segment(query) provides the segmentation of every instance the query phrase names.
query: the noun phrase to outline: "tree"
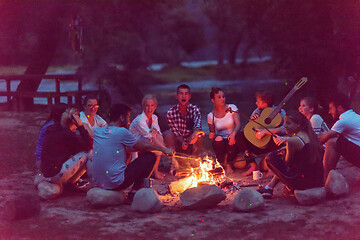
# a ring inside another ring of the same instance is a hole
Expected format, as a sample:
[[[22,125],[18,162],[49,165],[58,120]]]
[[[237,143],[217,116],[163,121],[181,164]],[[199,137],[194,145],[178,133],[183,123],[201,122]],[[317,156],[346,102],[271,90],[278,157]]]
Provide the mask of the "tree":
[[[267,16],[267,20],[264,26],[263,44],[271,49],[273,58],[276,62],[276,70],[285,72],[285,76],[291,79],[296,79],[301,76],[308,76],[313,85],[314,91],[309,88],[309,92],[324,100],[327,96],[335,91],[339,78],[346,79],[350,76],[358,79],[359,73],[359,61],[360,53],[359,48],[360,32],[359,19],[360,7],[359,2],[355,0],[347,1],[328,1],[314,0],[304,1],[296,0],[292,1],[280,0],[275,0],[271,2],[271,8]]]
[[[28,64],[24,74],[45,74],[56,52],[57,47],[62,35],[64,29],[62,26],[62,17],[64,16],[66,5],[56,1],[41,1],[37,2],[31,1],[1,1],[4,12],[0,19],[4,20],[4,28],[0,30],[10,39],[16,41],[12,42],[6,42],[9,44],[5,47],[13,47],[17,50],[10,51],[8,56],[11,60],[7,63],[14,63],[19,58],[24,57]],[[27,80],[22,80],[18,86],[17,91],[36,91],[42,79],[29,79]],[[33,99],[31,98],[24,101],[25,106],[30,107],[33,105]],[[23,45],[23,41],[26,43],[32,43],[31,46]],[[28,47],[31,50],[25,50],[25,53],[20,52]],[[28,40],[33,38],[32,42]],[[44,11],[37,11],[40,9]]]

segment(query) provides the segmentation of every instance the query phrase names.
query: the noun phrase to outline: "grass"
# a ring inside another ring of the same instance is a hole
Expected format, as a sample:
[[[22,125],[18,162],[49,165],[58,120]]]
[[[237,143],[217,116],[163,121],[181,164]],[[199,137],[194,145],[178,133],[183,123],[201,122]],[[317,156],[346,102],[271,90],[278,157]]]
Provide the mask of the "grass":
[[[272,64],[269,60],[265,62],[257,63],[249,63],[246,68],[239,64],[233,66],[225,64],[221,66],[216,65],[212,65],[195,68],[180,66],[171,66],[165,67],[159,71],[151,71],[150,74],[155,78],[160,80],[164,82],[172,82],[195,81],[200,81],[206,79],[221,79],[219,80],[228,79],[253,78],[260,77],[264,75],[269,75],[272,70]]]
[[[15,75],[24,73],[26,69],[26,66],[23,66],[20,65],[16,66],[0,66],[0,75],[10,75],[14,74]],[[61,66],[51,66],[48,68],[48,72],[65,71],[76,71],[76,69],[80,66],[72,65],[63,65]]]

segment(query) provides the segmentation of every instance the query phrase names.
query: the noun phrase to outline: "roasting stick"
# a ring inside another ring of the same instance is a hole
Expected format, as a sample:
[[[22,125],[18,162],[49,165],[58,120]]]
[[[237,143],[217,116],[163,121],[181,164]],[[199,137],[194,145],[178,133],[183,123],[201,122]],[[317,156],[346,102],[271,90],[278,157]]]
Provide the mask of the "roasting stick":
[[[202,158],[198,157],[194,157],[182,155],[178,153],[174,152],[173,155],[170,155],[166,154],[166,155],[179,158],[185,159],[198,160]],[[164,154],[163,152],[156,150],[152,150],[151,152],[155,154]],[[155,168],[153,168],[148,177],[149,179],[153,173],[154,169]]]

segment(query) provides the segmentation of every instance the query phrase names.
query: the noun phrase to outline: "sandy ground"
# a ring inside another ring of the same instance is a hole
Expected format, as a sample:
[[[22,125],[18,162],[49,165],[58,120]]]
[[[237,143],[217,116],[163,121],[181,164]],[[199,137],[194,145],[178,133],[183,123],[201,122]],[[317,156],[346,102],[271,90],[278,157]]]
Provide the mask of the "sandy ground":
[[[144,214],[131,211],[130,206],[126,205],[101,209],[93,209],[86,200],[85,193],[66,191],[57,199],[49,201],[41,201],[41,214],[28,219],[9,222],[2,218],[0,220],[0,239],[328,239],[360,239],[360,183],[356,180],[360,170],[341,160],[337,169],[345,176],[350,185],[350,195],[337,199],[327,199],[323,202],[314,206],[300,206],[293,197],[282,196],[283,185],[281,184],[275,189],[274,198],[265,201],[265,208],[259,211],[250,213],[242,213],[233,211],[232,203],[237,193],[228,193],[226,199],[213,209],[201,210],[186,210],[182,207],[179,197],[167,194],[159,197],[165,207],[157,214]],[[35,172],[31,169],[27,169],[16,174],[10,174],[0,180],[0,209],[3,209],[5,202],[15,196],[26,194],[36,195],[37,192],[33,185],[33,179]],[[0,131],[18,128],[24,125],[24,121],[16,120],[17,116],[13,114],[8,114],[0,119]],[[227,177],[245,183],[265,183],[271,179],[265,176],[261,181],[254,181],[249,177],[241,178],[241,169]],[[160,191],[173,180],[173,176],[167,175],[164,180],[154,180],[153,188]],[[35,136],[41,123],[36,123],[34,129]],[[5,139],[0,139],[3,144]]]

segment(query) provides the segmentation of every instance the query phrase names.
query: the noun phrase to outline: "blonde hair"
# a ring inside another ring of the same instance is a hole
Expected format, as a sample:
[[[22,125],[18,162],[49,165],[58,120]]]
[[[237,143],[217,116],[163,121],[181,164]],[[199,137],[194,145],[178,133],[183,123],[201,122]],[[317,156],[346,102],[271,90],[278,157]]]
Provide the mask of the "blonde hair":
[[[158,103],[156,97],[154,95],[148,94],[149,95],[145,95],[142,100],[142,106],[144,109],[146,101],[149,100],[153,100],[155,103],[157,107]]]

